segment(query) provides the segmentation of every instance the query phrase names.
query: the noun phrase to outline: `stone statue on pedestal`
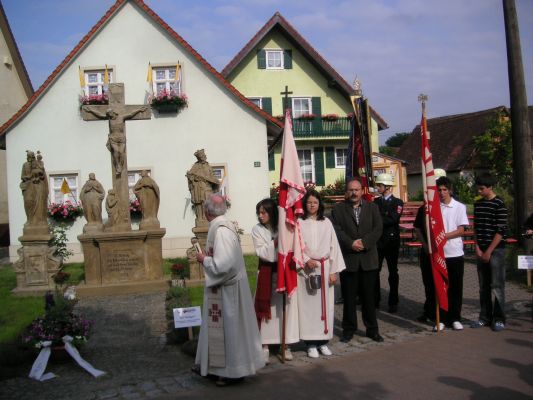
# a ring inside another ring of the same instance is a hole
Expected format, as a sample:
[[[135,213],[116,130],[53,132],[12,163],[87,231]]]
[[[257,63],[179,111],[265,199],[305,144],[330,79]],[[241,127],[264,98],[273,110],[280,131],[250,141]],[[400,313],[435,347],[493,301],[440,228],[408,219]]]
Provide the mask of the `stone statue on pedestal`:
[[[24,234],[31,234],[36,229],[43,232],[37,232],[46,234],[48,233],[47,212],[48,196],[49,192],[48,183],[41,153],[37,152],[38,157],[36,158],[35,153],[31,151],[26,151],[27,155],[27,160],[22,167],[20,188],[21,188],[24,201],[24,205],[27,221],[24,226]]]
[[[105,192],[103,187],[99,181],[95,177],[95,173],[90,173],[89,178],[81,189],[80,195],[80,199],[82,203],[85,219],[86,217],[87,223],[83,229],[84,234],[91,231],[103,231],[102,216],[102,202],[105,196]]]
[[[160,192],[157,183],[148,175],[148,171],[144,170],[141,173],[141,177],[135,185],[134,188],[134,192],[141,206],[142,218],[140,225],[140,229],[159,228],[160,224],[157,217],[160,201]]]
[[[106,200],[106,210],[108,214],[108,219],[105,225],[105,231],[114,231],[119,223],[120,217],[118,203],[115,192],[112,188],[108,192]]]
[[[207,226],[208,222],[204,215],[203,204],[209,196],[218,190],[219,182],[208,162],[204,149],[200,149],[193,154],[197,157],[197,161],[186,174],[188,181],[188,185],[191,195],[191,199],[196,215],[196,227],[203,226]]]

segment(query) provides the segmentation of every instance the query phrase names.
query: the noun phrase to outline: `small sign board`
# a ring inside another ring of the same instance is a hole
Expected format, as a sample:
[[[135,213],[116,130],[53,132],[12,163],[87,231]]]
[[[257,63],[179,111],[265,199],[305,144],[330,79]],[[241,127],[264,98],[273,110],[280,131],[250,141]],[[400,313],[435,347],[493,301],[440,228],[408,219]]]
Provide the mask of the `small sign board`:
[[[174,321],[175,328],[180,328],[196,326],[200,326],[202,321],[201,314],[201,309],[200,305],[195,307],[175,308],[173,309]]]
[[[529,269],[529,270],[533,269],[533,256],[518,255],[518,269]]]

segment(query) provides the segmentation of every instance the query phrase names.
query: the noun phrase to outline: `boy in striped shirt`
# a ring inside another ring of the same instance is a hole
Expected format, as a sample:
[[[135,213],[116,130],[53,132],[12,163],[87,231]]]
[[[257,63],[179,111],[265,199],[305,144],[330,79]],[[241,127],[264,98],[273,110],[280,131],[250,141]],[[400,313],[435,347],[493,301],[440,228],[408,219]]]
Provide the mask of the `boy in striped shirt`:
[[[474,227],[476,243],[477,268],[480,290],[480,309],[479,320],[472,323],[471,328],[479,328],[490,324],[495,332],[505,329],[505,236],[507,229],[507,209],[502,199],[495,194],[493,187],[496,182],[493,176],[489,174],[484,174],[475,178],[478,194],[483,197],[474,204]],[[494,294],[494,304],[492,299]]]

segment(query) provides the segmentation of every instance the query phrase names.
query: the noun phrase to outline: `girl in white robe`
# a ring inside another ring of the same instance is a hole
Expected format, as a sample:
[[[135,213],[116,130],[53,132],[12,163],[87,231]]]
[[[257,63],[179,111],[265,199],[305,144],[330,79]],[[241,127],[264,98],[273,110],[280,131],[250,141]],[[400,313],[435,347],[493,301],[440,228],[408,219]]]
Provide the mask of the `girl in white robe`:
[[[304,255],[305,268],[299,271],[297,288],[300,338],[305,341],[308,347],[308,356],[312,358],[319,358],[319,350],[324,356],[332,354],[326,343],[333,337],[334,309],[334,291],[333,285],[338,282],[338,273],[346,268],[341,250],[332,224],[329,219],[324,217],[324,205],[317,191],[310,190],[303,199],[304,218],[299,221],[305,248]],[[321,289],[311,289],[308,280],[310,275],[321,275]]]
[[[259,268],[255,304],[256,313],[260,331],[261,340],[265,362],[269,360],[269,345],[281,344],[282,329],[283,295],[276,292],[277,278],[277,229],[278,213],[276,203],[271,199],[263,199],[256,205],[256,213],[260,222],[252,228],[252,237],[256,253],[259,258]],[[297,295],[291,297],[286,299],[286,344],[299,343]],[[289,347],[286,347],[285,360],[292,360],[292,355]]]

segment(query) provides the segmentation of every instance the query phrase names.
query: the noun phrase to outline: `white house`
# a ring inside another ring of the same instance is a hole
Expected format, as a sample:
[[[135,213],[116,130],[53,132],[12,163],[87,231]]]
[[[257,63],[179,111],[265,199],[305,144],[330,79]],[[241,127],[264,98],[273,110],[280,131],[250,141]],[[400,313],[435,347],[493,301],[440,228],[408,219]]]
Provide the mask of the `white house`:
[[[80,114],[79,95],[99,93],[103,90],[106,71],[110,82],[124,82],[126,104],[146,104],[150,93],[164,88],[175,87],[188,96],[188,107],[179,113],[161,115],[154,111],[151,120],[126,121],[128,169],[131,185],[135,183],[141,170],[148,169],[161,190],[159,221],[168,230],[163,240],[163,257],[182,256],[190,245],[194,218],[185,174],[196,160],[193,154],[197,149],[204,148],[210,164],[216,168],[216,172],[226,176],[232,205],[229,214],[230,219],[237,221],[245,233],[243,244],[245,250],[252,250],[249,233],[256,222],[255,203],[269,194],[267,142],[281,133],[282,124],[255,106],[231,85],[185,41],[140,0],[118,0],[62,62],[22,108],[0,128],[0,136],[6,135],[10,238],[10,257],[14,261],[26,218],[19,184],[21,168],[26,156],[26,150],[40,150],[50,182],[50,201],[61,201],[64,196],[59,189],[65,177],[75,197],[91,171],[107,190],[112,187],[110,154],[106,147],[108,121],[84,121]],[[71,261],[81,260],[83,256],[77,238],[86,220],[80,217],[68,231],[69,245],[75,254]],[[181,80],[173,77],[179,63]],[[147,70],[152,74],[153,82],[147,82]]]
[[[0,1],[0,89],[0,125],[4,124],[28,99],[33,93],[32,85],[8,22],[8,21]],[[5,141],[0,135],[0,247],[7,246],[9,241],[8,228],[8,206]]]

